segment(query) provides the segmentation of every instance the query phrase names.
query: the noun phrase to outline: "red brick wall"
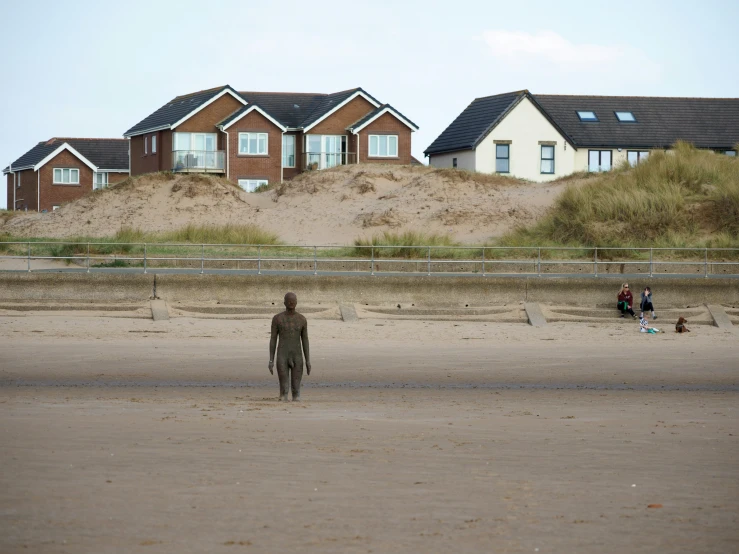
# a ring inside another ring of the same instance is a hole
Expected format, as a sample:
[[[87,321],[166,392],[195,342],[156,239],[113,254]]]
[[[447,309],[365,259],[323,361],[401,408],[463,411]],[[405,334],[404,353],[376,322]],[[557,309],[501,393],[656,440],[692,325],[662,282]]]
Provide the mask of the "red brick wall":
[[[243,105],[233,97],[228,94],[226,94],[199,112],[188,119],[174,130],[176,132],[197,132],[220,133],[215,125],[224,119]]]
[[[349,133],[346,128],[359,120],[376,108],[361,96],[356,98],[331,115],[313,128],[308,131],[308,134],[339,135],[348,135]]]
[[[78,199],[93,190],[93,171],[67,150],[61,152],[40,169],[40,209],[52,211],[53,205],[58,205]],[[53,185],[53,168],[66,168],[74,168],[79,169],[79,185]]]
[[[279,183],[281,179],[282,133],[280,129],[258,112],[252,111],[236,123],[227,129],[229,137],[228,167],[230,180],[237,184],[238,179],[248,178],[253,179],[259,178],[268,179],[269,183]],[[267,155],[239,155],[238,150],[238,136],[240,132],[264,132],[268,133]]]
[[[37,207],[36,199],[37,195],[37,174],[31,169],[15,172],[15,185],[20,184],[20,187],[15,188],[15,209],[20,210],[36,211]],[[8,200],[7,209],[13,210],[14,195],[13,182],[13,176],[8,173],[8,187],[7,191],[8,195]]]
[[[410,128],[388,113],[387,112],[359,132],[360,146],[360,163],[384,163],[408,165],[411,163],[411,140],[412,134]],[[394,134],[398,136],[398,157],[394,158],[380,157],[369,157],[369,134]],[[356,145],[353,150],[356,151]]]
[[[126,179],[129,175],[125,173],[108,173],[108,182],[109,186],[122,181]]]

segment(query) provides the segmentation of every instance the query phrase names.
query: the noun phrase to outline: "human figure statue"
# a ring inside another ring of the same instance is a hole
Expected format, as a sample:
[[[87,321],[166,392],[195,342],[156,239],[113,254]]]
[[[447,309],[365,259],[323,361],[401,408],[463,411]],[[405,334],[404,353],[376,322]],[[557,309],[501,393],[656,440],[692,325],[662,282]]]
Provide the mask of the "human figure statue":
[[[272,376],[274,364],[276,360],[280,389],[280,401],[288,401],[288,390],[292,388],[292,401],[300,401],[300,390],[303,373],[303,352],[305,356],[305,363],[308,375],[310,375],[311,367],[309,349],[309,343],[306,318],[296,311],[297,297],[294,293],[288,292],[284,298],[285,311],[274,316],[272,320],[270,345],[269,370]]]

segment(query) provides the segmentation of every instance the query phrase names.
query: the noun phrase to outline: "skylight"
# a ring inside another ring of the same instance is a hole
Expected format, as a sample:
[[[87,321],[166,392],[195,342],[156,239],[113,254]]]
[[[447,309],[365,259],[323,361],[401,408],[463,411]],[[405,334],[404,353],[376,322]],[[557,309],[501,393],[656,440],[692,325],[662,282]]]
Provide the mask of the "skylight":
[[[586,122],[595,122],[599,121],[594,111],[577,111],[577,114],[580,120]]]
[[[635,117],[632,112],[628,111],[616,111],[615,114],[619,122],[636,122]]]

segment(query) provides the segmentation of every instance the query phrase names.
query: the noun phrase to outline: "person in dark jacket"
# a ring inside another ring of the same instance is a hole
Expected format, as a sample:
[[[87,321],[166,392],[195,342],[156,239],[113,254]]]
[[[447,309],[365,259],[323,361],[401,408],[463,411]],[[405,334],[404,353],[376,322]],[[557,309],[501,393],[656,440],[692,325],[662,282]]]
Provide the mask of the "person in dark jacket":
[[[657,316],[654,310],[652,299],[652,293],[650,287],[645,287],[641,294],[641,300],[640,304],[641,316],[643,318],[645,312],[651,312],[652,317],[653,321],[657,319]]]
[[[630,291],[628,283],[624,283],[618,295],[618,300],[617,307],[621,313],[621,318],[624,318],[627,312],[631,315],[633,319],[636,319],[636,315],[633,310],[633,296]]]

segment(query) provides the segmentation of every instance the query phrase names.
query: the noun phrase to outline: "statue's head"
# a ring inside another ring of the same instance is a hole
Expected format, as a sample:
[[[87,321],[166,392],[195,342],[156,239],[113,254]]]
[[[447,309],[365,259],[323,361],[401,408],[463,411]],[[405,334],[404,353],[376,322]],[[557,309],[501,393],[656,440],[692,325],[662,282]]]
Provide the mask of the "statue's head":
[[[284,303],[285,307],[289,310],[294,310],[297,305],[297,298],[296,294],[292,292],[288,292],[284,298]]]

